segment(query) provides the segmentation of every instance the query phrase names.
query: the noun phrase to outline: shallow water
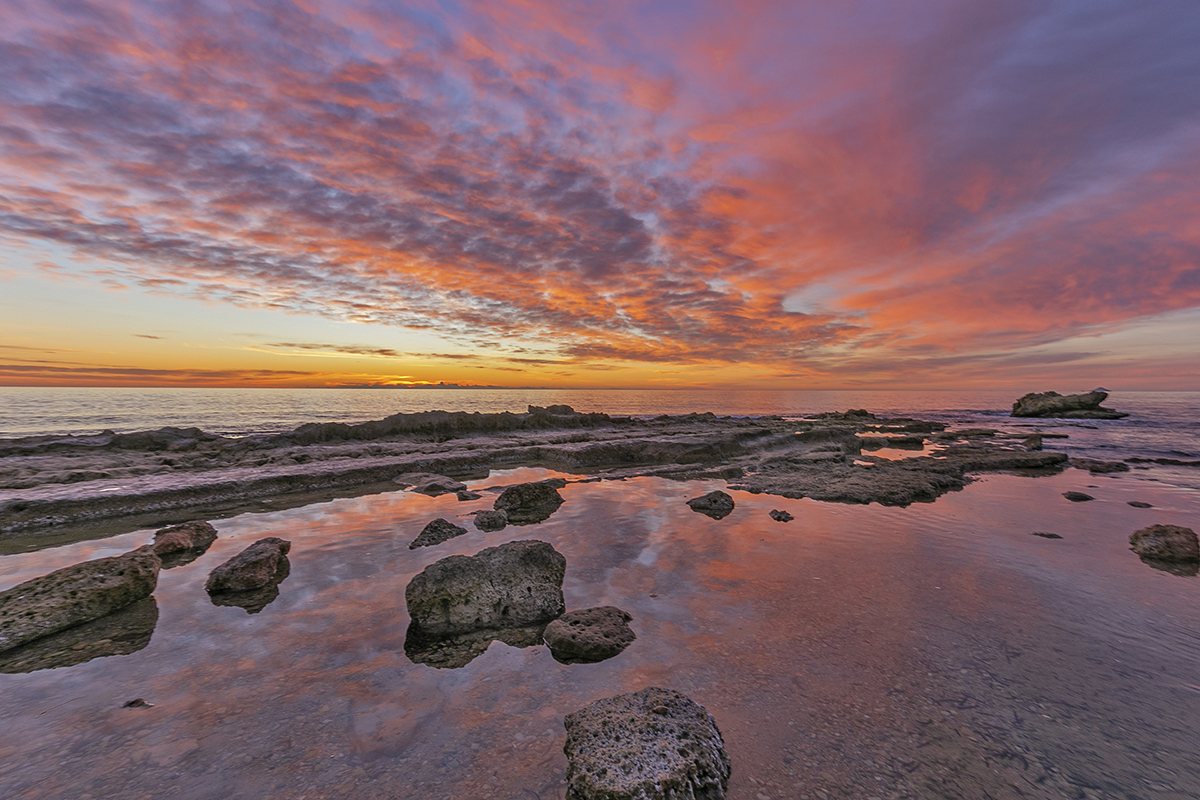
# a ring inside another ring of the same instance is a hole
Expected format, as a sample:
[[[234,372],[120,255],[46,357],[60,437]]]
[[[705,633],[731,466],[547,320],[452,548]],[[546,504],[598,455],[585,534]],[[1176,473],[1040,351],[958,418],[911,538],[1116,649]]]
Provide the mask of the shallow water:
[[[467,535],[413,552],[406,546],[428,520],[491,506],[492,494],[468,503],[396,492],[214,522],[222,537],[199,561],[162,573],[156,594],[159,620],[147,647],[136,652],[28,674],[0,674],[0,797],[355,798],[561,798],[565,789],[562,716],[600,697],[656,685],[679,689],[707,707],[720,725],[733,763],[730,798],[1007,797],[1179,798],[1200,796],[1200,580],[1154,570],[1127,550],[1128,533],[1156,521],[1197,527],[1198,493],[1122,475],[1105,478],[1072,469],[1052,478],[992,475],[934,503],[904,509],[848,506],[734,493],[738,508],[719,522],[693,512],[682,501],[722,485],[648,478],[567,485],[561,510],[540,525]],[[542,645],[520,649],[496,642],[462,669],[434,669],[406,657],[404,588],[415,573],[439,558],[523,538],[547,540],[567,557],[567,609],[613,604],[631,613],[638,639],[617,658],[591,665],[560,665]],[[209,570],[254,540],[272,534],[292,540],[292,569],[276,600],[257,615],[211,604],[202,587]],[[0,590],[60,566],[127,550],[151,539],[146,531],[0,559]],[[476,489],[554,475],[542,470],[514,470],[471,484]],[[1068,489],[1086,489],[1098,500],[1076,505],[1060,497]],[[789,510],[796,521],[777,524],[766,513],[773,508]],[[1030,536],[1034,530],[1059,533],[1061,541]],[[1155,509],[1132,509],[1130,498],[1152,502]],[[138,697],[153,708],[121,708]]]

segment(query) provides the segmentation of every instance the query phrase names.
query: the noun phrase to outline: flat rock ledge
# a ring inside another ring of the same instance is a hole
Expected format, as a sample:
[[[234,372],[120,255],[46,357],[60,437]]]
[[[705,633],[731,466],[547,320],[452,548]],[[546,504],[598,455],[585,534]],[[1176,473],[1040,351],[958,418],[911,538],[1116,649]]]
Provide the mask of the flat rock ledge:
[[[1014,402],[1011,417],[1022,417],[1084,419],[1120,419],[1130,415],[1110,409],[1102,408],[1100,404],[1109,396],[1107,392],[1097,390],[1087,393],[1064,396],[1052,391],[1026,394]]]
[[[0,594],[0,653],[35,640],[109,615],[151,595],[156,587],[162,561],[148,545],[123,555],[98,559],[70,566],[20,584]]]
[[[210,595],[227,592],[246,592],[261,589],[275,582],[277,575],[282,569],[291,546],[291,542],[275,537],[268,537],[257,541],[226,562],[215,568],[210,574],[204,588]]]
[[[613,606],[604,606],[570,612],[549,623],[545,628],[544,639],[556,660],[565,663],[596,663],[616,656],[637,638],[628,624],[633,618],[630,614]]]
[[[712,716],[701,706],[677,691],[653,687],[640,691],[599,700],[565,717],[568,800],[724,800],[732,767],[720,733]]]
[[[687,505],[694,511],[698,512],[717,520],[721,519],[733,511],[735,503],[731,495],[721,490],[716,490],[700,497],[694,498],[687,501]]]
[[[431,521],[425,526],[417,537],[408,545],[409,549],[438,545],[450,539],[467,533],[467,529],[456,525],[442,518],[438,518]]]
[[[562,589],[567,559],[548,543],[537,540],[521,540],[483,550],[473,556],[454,555],[431,564],[412,579],[406,588],[405,598],[414,632],[425,638],[454,636],[483,629],[498,629],[527,626],[550,621],[566,610]]]
[[[1142,558],[1167,562],[1190,563],[1200,562],[1200,542],[1195,532],[1189,528],[1173,525],[1155,524],[1137,531],[1130,535],[1131,549]]]

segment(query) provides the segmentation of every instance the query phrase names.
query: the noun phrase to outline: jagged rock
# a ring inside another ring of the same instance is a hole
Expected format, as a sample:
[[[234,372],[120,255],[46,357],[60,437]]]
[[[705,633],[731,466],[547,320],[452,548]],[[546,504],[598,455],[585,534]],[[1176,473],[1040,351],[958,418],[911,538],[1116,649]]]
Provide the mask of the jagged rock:
[[[714,719],[704,708],[677,691],[653,687],[634,693],[601,699],[565,717],[568,797],[573,800],[724,800],[732,766]]]
[[[225,607],[240,607],[249,614],[257,614],[279,597],[279,585],[290,575],[290,561],[284,556],[279,559],[275,572],[268,583],[258,588],[245,591],[228,591],[215,593],[209,595],[211,601],[214,606]]]
[[[691,499],[686,502],[693,510],[715,519],[719,520],[731,513],[735,506],[733,498],[727,493],[720,490],[716,490],[700,497]]]
[[[552,620],[565,611],[562,587],[566,564],[565,558],[546,542],[535,540],[522,540],[483,550],[474,556],[453,555],[428,566],[407,585],[405,595],[409,614],[413,624],[426,637],[452,636],[487,628],[497,629],[527,626]]]
[[[788,512],[783,510],[770,510],[769,515],[773,520],[781,522],[788,522],[793,520],[795,517]]]
[[[1074,491],[1068,491],[1063,493],[1063,496],[1071,502],[1084,502],[1094,500],[1094,497],[1085,493]]]
[[[1142,501],[1128,501],[1126,503],[1132,507],[1144,509],[1153,507],[1152,504]]]
[[[545,520],[555,512],[564,501],[557,489],[566,484],[562,479],[553,479],[545,481],[526,483],[506,487],[493,504],[494,510],[505,512],[508,524],[519,525],[526,525],[538,523]]]
[[[465,528],[458,526],[442,518],[438,518],[428,523],[416,538],[408,545],[409,549],[436,545],[468,532]]]
[[[415,473],[398,476],[394,482],[411,491],[434,496],[450,493],[456,493],[466,490],[466,485],[447,476],[428,473]]]
[[[480,531],[487,532],[492,532],[504,529],[507,525],[508,520],[505,511],[487,510],[483,510],[476,513],[474,517],[475,525]]]
[[[24,673],[77,665],[97,658],[134,653],[146,647],[150,641],[158,619],[158,609],[154,596],[149,596],[105,616],[32,641],[22,646],[0,653],[0,673]]]
[[[1115,461],[1107,461],[1078,457],[1073,457],[1068,461],[1072,467],[1079,469],[1083,469],[1095,474],[1099,474],[1130,471],[1130,467],[1126,463]]]
[[[628,624],[633,616],[611,605],[570,612],[549,623],[546,627],[544,637],[555,658],[564,663],[594,663],[616,656],[635,640],[636,636]]]
[[[210,574],[204,587],[209,594],[228,592],[244,592],[259,589],[269,585],[274,580],[279,569],[281,561],[285,561],[291,546],[291,542],[275,537],[267,537],[254,543],[226,562],[215,568]]]
[[[179,565],[171,561],[171,557],[188,554],[197,555],[206,551],[218,537],[216,530],[206,521],[192,521],[182,524],[162,529],[156,532],[152,546],[155,552],[164,562],[164,569]]]
[[[0,653],[35,640],[108,615],[151,595],[156,587],[161,563],[151,544],[119,556],[97,559],[70,566],[20,584],[0,594]]]
[[[413,662],[439,669],[454,669],[463,667],[485,652],[493,641],[500,641],[512,647],[523,649],[543,643],[545,624],[502,629],[484,629],[449,637],[426,636],[417,626],[409,625],[404,644],[405,655]]]
[[[1014,403],[1011,416],[1016,417],[1063,418],[1086,419],[1119,419],[1129,415],[1109,409],[1101,408],[1100,404],[1109,396],[1104,391],[1095,391],[1083,394],[1063,396],[1055,392],[1050,392],[1026,394]]]
[[[1130,537],[1131,549],[1143,558],[1171,562],[1200,562],[1200,544],[1196,533],[1189,528],[1172,525],[1157,524],[1135,531]]]

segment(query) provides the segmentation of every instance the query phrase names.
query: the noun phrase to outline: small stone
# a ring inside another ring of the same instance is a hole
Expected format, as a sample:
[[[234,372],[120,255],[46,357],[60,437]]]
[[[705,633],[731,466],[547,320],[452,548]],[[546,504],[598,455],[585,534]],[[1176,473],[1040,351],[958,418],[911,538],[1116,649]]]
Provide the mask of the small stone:
[[[1063,538],[1060,534],[1045,532],[1033,532],[1032,535],[1048,539],[1061,539]]]
[[[628,625],[632,616],[613,605],[570,612],[549,623],[545,631],[544,638],[556,660],[566,663],[592,663],[608,659],[617,655],[636,639],[636,635]]]
[[[136,698],[123,704],[122,708],[149,708],[153,707],[153,704],[149,703],[142,698]]]
[[[471,501],[480,499],[482,495],[478,493],[466,490],[456,492],[456,496],[459,501]]]
[[[1153,508],[1152,504],[1142,501],[1128,501],[1127,504],[1132,507],[1144,509],[1147,508]]]
[[[735,506],[733,498],[724,491],[716,490],[705,495],[686,501],[693,510],[715,519],[719,520],[731,513]]]
[[[1094,497],[1085,493],[1074,491],[1068,491],[1063,493],[1063,496],[1071,502],[1082,502],[1094,500]]]
[[[1144,558],[1168,562],[1200,562],[1200,541],[1193,530],[1180,526],[1156,524],[1136,531],[1130,537],[1131,549],[1140,556]]]
[[[793,520],[795,517],[788,512],[783,510],[770,510],[769,515],[773,520],[781,522],[788,522]]]
[[[535,524],[545,520],[555,512],[564,501],[557,490],[566,484],[562,479],[551,479],[545,481],[526,483],[506,487],[497,498],[493,505],[494,510],[506,513],[508,524],[519,525]]]
[[[428,523],[414,540],[408,545],[409,549],[436,545],[468,532],[465,528],[455,525],[442,518],[438,518]]]

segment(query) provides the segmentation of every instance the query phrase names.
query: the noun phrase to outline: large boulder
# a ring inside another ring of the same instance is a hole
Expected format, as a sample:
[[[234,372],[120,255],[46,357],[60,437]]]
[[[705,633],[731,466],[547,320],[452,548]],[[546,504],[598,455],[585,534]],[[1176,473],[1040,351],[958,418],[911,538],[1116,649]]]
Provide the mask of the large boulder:
[[[405,597],[412,624],[424,636],[447,637],[487,628],[497,629],[527,626],[551,620],[562,614],[565,609],[562,587],[567,560],[548,543],[536,540],[522,540],[483,550],[473,556],[454,555],[433,563],[413,578],[406,588]]]
[[[546,626],[544,638],[554,657],[564,663],[592,663],[602,661],[617,655],[636,639],[636,635],[627,623],[633,618],[626,612],[611,605],[570,612],[552,621]]]
[[[732,496],[723,491],[717,490],[700,497],[691,499],[686,502],[693,510],[715,519],[719,520],[731,513],[735,506]]]
[[[292,543],[276,537],[267,537],[254,543],[229,560],[214,569],[206,580],[205,589],[210,594],[229,592],[245,592],[260,589],[281,580],[278,576],[288,570],[287,555]]]
[[[640,691],[599,700],[565,717],[568,797],[573,800],[725,800],[731,765],[720,733],[711,715],[701,706],[677,691],[653,687]]]
[[[436,545],[463,534],[467,532],[466,528],[458,526],[442,518],[438,518],[428,523],[414,540],[408,545],[409,549]]]
[[[1108,396],[1107,392],[1097,390],[1088,393],[1064,396],[1052,391],[1026,394],[1014,403],[1011,416],[1017,417],[1064,418],[1087,419],[1120,419],[1129,414],[1099,407]]]
[[[1157,524],[1136,531],[1130,537],[1131,549],[1143,558],[1172,562],[1200,562],[1200,542],[1194,530],[1180,526]]]
[[[555,512],[564,501],[557,489],[566,483],[560,479],[513,485],[505,488],[495,501],[493,505],[494,510],[506,512],[508,524],[519,525],[535,524],[546,519]]]
[[[156,587],[161,561],[150,544],[119,556],[97,559],[70,566],[20,584],[0,594],[0,651],[8,650],[35,640],[108,615],[151,595]]]

